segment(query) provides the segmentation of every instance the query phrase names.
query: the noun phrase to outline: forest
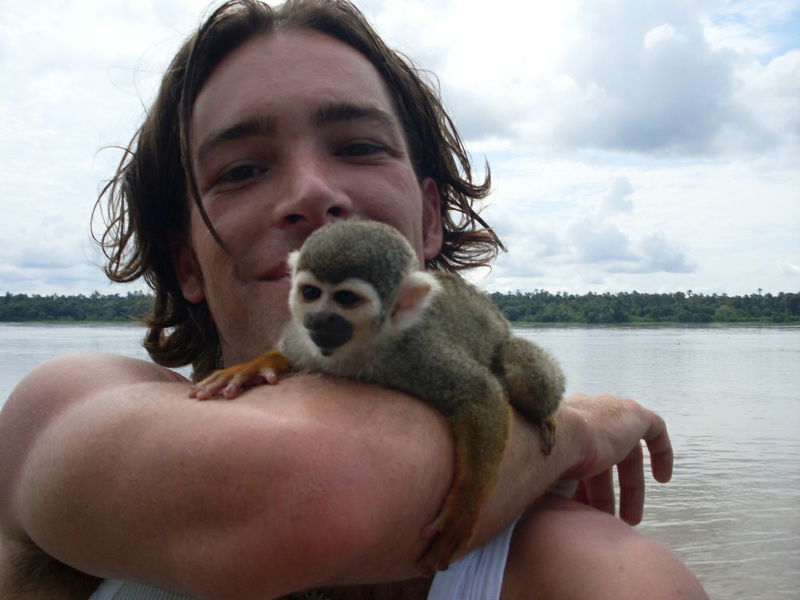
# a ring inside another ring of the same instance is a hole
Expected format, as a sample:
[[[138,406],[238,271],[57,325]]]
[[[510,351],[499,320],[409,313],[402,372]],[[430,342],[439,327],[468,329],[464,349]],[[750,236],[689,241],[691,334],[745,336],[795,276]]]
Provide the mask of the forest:
[[[0,322],[56,321],[61,322],[127,322],[134,321],[142,317],[149,311],[154,297],[139,291],[123,294],[102,295],[96,291],[88,296],[82,294],[70,296],[58,295],[40,295],[12,294],[7,292],[5,296],[0,296]]]
[[[637,323],[704,323],[761,322],[784,323],[800,322],[800,293],[762,294],[760,289],[756,294],[740,296],[694,294],[690,291],[658,294],[633,292],[575,295],[564,292],[553,294],[544,290],[536,290],[531,293],[491,293],[493,301],[510,321],[517,323],[583,323],[592,324]]]
[[[642,323],[730,323],[743,322],[800,323],[800,293],[761,294],[761,290],[754,294],[741,296],[695,294],[691,291],[657,294],[633,292],[576,295],[560,292],[554,294],[544,290],[536,290],[532,292],[492,293],[490,297],[507,318],[514,323],[574,323],[597,324]],[[125,294],[100,295],[97,291],[87,296],[6,294],[0,297],[0,322],[54,321],[59,322],[124,322],[139,319],[148,312],[153,300],[151,295],[138,291]]]

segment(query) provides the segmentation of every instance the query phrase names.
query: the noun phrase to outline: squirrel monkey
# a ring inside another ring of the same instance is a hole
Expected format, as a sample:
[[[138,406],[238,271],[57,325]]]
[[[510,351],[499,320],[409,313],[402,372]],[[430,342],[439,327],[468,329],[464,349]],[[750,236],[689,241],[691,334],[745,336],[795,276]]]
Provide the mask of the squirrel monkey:
[[[405,238],[393,228],[377,222],[349,220],[329,224],[312,233],[300,250],[291,254],[292,285],[289,299],[292,318],[276,349],[254,360],[216,372],[195,386],[190,394],[203,400],[221,391],[227,399],[235,396],[245,384],[276,383],[279,376],[292,371],[313,371],[389,386],[426,401],[446,417],[455,439],[455,477],[437,518],[422,531],[424,537],[433,539],[417,563],[424,573],[446,569],[454,554],[467,544],[477,521],[480,509],[493,487],[508,438],[513,406],[541,431],[543,451],[548,454],[556,438],[554,417],[564,390],[564,377],[556,362],[539,347],[512,334],[510,325],[485,294],[454,274],[419,271],[417,257]]]

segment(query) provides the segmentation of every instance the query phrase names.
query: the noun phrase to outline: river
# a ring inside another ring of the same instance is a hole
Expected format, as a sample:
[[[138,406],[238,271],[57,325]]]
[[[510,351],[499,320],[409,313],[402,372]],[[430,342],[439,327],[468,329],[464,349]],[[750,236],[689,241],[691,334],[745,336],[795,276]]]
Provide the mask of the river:
[[[800,599],[800,326],[710,326],[550,327],[517,328],[518,334],[535,340],[559,359],[567,375],[569,391],[606,392],[633,398],[665,417],[676,452],[673,481],[663,486],[648,478],[645,517],[638,530],[664,543],[690,566],[713,599]],[[138,344],[139,328],[128,325],[1,324],[0,329],[0,403],[30,368],[53,356],[72,351],[108,351],[144,358],[144,352]]]

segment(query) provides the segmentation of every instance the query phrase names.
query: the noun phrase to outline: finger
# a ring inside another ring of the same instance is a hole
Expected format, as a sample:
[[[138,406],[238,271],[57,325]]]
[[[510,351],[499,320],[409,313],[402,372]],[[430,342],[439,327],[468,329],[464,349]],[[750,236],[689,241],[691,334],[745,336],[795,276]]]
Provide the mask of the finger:
[[[226,400],[232,400],[239,394],[242,389],[241,383],[236,382],[232,380],[222,391],[222,397]]]
[[[589,506],[615,516],[615,496],[612,471],[608,470],[600,474],[589,479],[585,480],[586,493]]]
[[[199,386],[199,391],[196,397],[201,400],[209,399],[219,394],[225,389],[228,384],[228,377],[217,377],[212,380],[207,382],[202,382]]]
[[[209,399],[216,394],[216,390],[212,387],[204,385],[198,384],[190,388],[189,395],[190,398],[194,398],[200,400],[205,400]]]
[[[222,394],[225,399],[228,400],[234,399],[242,390],[244,386],[251,382],[254,376],[247,370],[243,370],[235,373],[230,379],[229,383],[224,389]]]
[[[199,400],[206,400],[217,394],[225,385],[228,379],[216,372],[215,372],[191,387],[189,393],[189,397],[198,399]]]
[[[643,437],[647,445],[651,460],[651,468],[654,478],[661,483],[666,483],[671,479],[673,466],[673,451],[665,422],[659,415],[654,415],[653,423],[648,431]]]
[[[619,517],[631,525],[640,524],[643,514],[645,491],[643,453],[641,445],[637,444],[626,457],[617,466],[620,489],[620,504]]]
[[[270,385],[276,385],[278,382],[278,377],[274,370],[270,369],[261,369],[258,374],[262,379],[263,377],[264,382]]]

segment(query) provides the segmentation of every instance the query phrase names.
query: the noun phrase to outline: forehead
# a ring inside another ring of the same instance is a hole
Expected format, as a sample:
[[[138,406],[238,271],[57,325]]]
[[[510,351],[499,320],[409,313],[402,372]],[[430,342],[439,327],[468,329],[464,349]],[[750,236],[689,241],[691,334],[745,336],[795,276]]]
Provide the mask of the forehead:
[[[192,125],[194,142],[210,131],[224,127],[249,114],[263,113],[281,118],[301,118],[307,110],[323,104],[349,102],[381,109],[398,120],[385,84],[375,68],[364,56],[347,44],[319,32],[300,30],[294,30],[267,34],[248,41],[221,62],[198,94],[193,110]]]

